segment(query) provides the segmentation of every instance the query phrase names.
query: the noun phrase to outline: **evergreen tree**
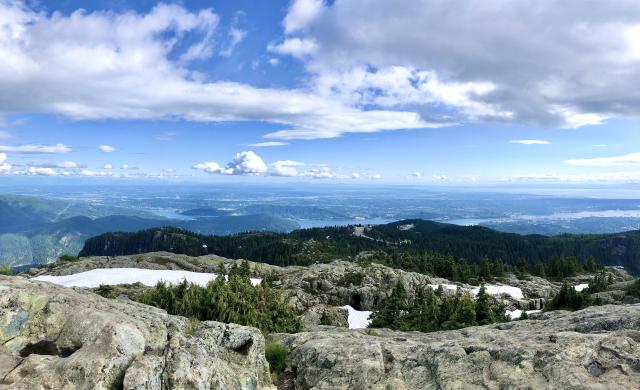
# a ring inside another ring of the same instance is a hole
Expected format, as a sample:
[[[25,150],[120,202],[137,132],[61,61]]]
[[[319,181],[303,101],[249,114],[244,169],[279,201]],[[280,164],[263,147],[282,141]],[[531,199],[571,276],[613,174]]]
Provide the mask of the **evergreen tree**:
[[[482,284],[476,298],[475,317],[476,322],[481,325],[493,323],[495,322],[495,314],[491,306],[491,298],[486,291],[484,284]]]

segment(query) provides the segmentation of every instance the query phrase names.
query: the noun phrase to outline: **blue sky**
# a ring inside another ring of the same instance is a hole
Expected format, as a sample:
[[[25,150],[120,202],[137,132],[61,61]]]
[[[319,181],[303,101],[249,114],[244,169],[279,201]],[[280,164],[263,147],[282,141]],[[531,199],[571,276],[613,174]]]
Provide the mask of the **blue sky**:
[[[368,2],[339,0],[251,1],[188,1],[159,3],[148,1],[92,1],[56,1],[26,2],[0,0],[0,75],[0,181],[9,182],[12,178],[54,176],[92,181],[92,177],[231,182],[240,180],[358,182],[464,185],[483,182],[530,183],[638,182],[640,178],[639,98],[635,87],[640,81],[640,5],[622,0],[612,2],[609,7],[585,7],[578,1],[542,2],[533,18],[528,10],[500,0],[491,0],[469,7],[459,1]],[[542,33],[536,26],[543,21],[548,28]],[[489,17],[497,21],[489,27],[483,21]]]

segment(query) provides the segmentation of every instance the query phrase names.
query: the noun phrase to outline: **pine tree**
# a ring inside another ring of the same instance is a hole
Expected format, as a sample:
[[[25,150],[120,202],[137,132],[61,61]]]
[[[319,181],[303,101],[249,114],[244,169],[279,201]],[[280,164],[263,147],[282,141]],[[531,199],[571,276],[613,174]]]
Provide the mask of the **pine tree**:
[[[491,298],[487,292],[485,287],[483,283],[481,286],[476,298],[475,315],[476,313],[475,319],[477,323],[482,325],[486,324],[495,323],[495,314],[491,306]]]

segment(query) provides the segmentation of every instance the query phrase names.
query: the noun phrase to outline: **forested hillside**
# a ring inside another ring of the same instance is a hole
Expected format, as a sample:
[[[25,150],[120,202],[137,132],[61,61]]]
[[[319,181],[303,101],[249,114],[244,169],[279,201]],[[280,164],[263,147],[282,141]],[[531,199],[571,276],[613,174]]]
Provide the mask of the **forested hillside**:
[[[602,265],[622,265],[636,274],[640,269],[640,231],[601,235],[567,235],[552,237],[504,233],[477,226],[460,226],[421,220],[406,220],[372,227],[333,227],[296,230],[290,233],[247,233],[229,236],[206,236],[171,228],[146,230],[135,233],[107,233],[87,240],[80,255],[123,255],[156,251],[167,251],[192,255],[216,254],[224,257],[245,259],[279,265],[303,265],[340,259],[355,261],[375,261],[399,268],[435,274],[456,279],[455,274],[500,273],[507,269],[551,276],[566,276],[594,261]]]

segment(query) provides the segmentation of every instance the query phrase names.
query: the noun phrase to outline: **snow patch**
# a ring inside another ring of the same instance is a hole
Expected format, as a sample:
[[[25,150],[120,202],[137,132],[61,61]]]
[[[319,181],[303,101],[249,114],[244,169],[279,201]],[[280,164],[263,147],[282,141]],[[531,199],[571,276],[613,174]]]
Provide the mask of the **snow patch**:
[[[441,286],[445,289],[454,290],[452,291],[457,291],[457,288],[458,286],[454,284],[431,284],[429,285],[434,291],[436,290]]]
[[[525,298],[524,297],[521,289],[517,287],[501,285],[492,285],[486,284],[485,287],[486,291],[489,295],[493,295],[506,294],[511,296],[512,298],[520,300]],[[472,295],[476,295],[479,293],[480,287],[476,287],[471,290]]]
[[[583,284],[579,284],[575,286],[574,287],[575,291],[580,292],[585,289],[588,288],[589,284],[587,283],[581,283]]]
[[[33,280],[50,282],[56,284],[67,287],[78,287],[95,288],[102,284],[108,285],[129,284],[133,284],[138,282],[148,286],[155,286],[160,280],[170,284],[175,284],[179,283],[184,279],[191,283],[204,286],[210,281],[216,279],[218,275],[211,273],[202,273],[178,270],[159,270],[132,268],[99,268],[88,271],[70,275],[59,276],[47,275],[43,275],[33,278]],[[261,279],[251,278],[251,284],[255,286],[261,283]]]
[[[519,319],[522,315],[522,310],[517,309],[515,310],[507,310],[506,313],[508,317],[512,320]],[[541,312],[541,310],[529,310],[525,312],[527,313],[527,315]]]
[[[372,312],[370,311],[359,311],[348,305],[340,307],[348,310],[348,321],[349,329],[358,329],[367,328],[370,323],[371,322],[369,318]]]

